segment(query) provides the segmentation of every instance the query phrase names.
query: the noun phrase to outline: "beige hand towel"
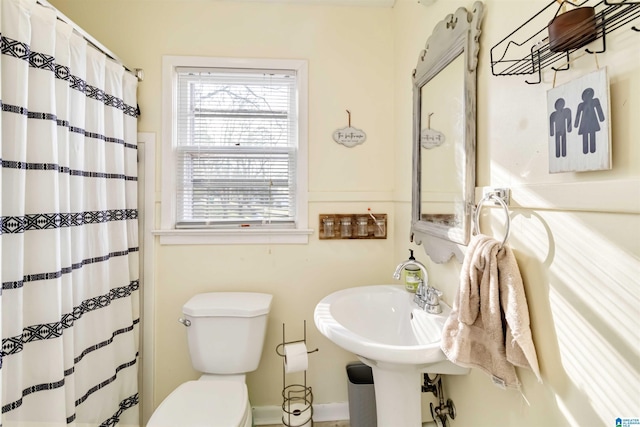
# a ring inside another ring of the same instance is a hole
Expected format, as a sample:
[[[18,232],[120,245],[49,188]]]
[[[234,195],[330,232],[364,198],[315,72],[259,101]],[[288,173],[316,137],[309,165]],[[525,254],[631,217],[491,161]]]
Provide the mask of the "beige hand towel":
[[[541,380],[536,353],[530,329],[528,308],[522,280],[515,258],[511,249],[492,238],[484,235],[477,235],[472,237],[463,263],[460,282],[451,313],[444,326],[441,347],[444,352],[451,361],[462,366],[479,368],[491,376],[495,384],[504,387],[519,388],[520,384],[514,366],[529,368],[534,372],[539,381]]]

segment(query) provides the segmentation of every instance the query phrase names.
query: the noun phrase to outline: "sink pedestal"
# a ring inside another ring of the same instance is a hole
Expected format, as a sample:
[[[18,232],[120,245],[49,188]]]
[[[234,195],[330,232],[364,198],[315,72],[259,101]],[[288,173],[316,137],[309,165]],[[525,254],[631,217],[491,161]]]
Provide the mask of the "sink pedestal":
[[[390,369],[386,367],[371,366],[373,373],[373,384],[376,395],[376,407],[378,423],[378,427],[422,427],[422,407],[420,373],[412,366],[407,366],[402,369]]]
[[[377,422],[377,427],[422,427],[422,373],[453,375],[465,375],[469,372],[469,368],[460,367],[447,360],[426,365],[399,364],[387,362],[374,361],[361,356],[357,356],[361,361],[372,368],[376,400]]]
[[[366,364],[372,367],[376,400],[377,422],[377,427],[421,427],[422,423],[421,398],[421,375],[415,366],[405,365],[393,365],[374,362],[360,359]]]

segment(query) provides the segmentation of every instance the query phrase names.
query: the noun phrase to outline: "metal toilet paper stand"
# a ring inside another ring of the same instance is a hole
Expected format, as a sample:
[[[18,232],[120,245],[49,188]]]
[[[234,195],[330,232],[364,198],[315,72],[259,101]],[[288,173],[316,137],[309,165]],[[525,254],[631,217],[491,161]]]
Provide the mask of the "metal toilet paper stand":
[[[313,427],[313,409],[312,404],[313,400],[312,387],[307,385],[307,374],[306,370],[302,371],[303,380],[302,384],[286,384],[286,374],[284,360],[285,356],[284,349],[285,345],[297,343],[304,343],[306,346],[306,321],[304,321],[303,336],[303,340],[291,341],[286,341],[285,336],[285,325],[283,322],[282,331],[282,342],[276,346],[276,353],[283,358],[283,388],[282,395],[283,399],[282,410],[282,424],[287,427]],[[309,354],[319,351],[317,348],[306,353]]]

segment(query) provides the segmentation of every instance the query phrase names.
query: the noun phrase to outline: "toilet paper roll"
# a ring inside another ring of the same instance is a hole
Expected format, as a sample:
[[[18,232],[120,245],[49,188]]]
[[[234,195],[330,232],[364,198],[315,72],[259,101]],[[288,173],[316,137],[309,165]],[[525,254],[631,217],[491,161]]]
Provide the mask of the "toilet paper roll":
[[[311,409],[308,405],[301,403],[290,403],[286,402],[283,406],[282,422],[284,426],[293,427],[311,427]]]
[[[286,373],[290,373],[303,371],[308,368],[308,355],[306,346],[304,342],[286,344],[284,347],[284,368]]]

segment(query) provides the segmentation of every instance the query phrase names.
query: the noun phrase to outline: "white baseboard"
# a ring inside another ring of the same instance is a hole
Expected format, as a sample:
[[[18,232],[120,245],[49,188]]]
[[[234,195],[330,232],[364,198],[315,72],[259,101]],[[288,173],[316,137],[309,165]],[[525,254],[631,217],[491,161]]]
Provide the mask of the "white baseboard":
[[[313,419],[315,422],[336,421],[349,420],[349,413],[348,402],[337,402],[339,403],[319,404],[313,404]],[[282,424],[282,406],[260,406],[252,408],[254,422],[255,426],[262,425]]]

